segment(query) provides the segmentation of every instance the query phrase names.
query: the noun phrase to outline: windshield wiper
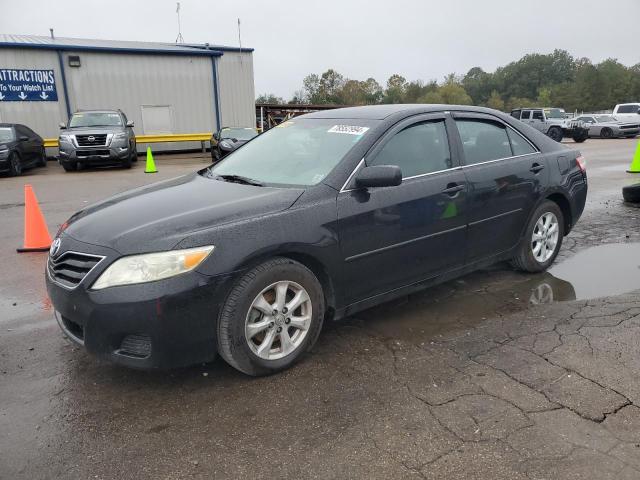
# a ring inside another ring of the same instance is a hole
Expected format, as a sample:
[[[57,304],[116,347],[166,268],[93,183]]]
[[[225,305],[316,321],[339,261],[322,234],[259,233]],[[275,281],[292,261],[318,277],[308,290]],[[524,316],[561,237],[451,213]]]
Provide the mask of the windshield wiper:
[[[258,181],[244,176],[227,174],[225,175],[216,175],[216,178],[222,179],[225,181],[249,185],[258,186],[262,187],[264,184]]]

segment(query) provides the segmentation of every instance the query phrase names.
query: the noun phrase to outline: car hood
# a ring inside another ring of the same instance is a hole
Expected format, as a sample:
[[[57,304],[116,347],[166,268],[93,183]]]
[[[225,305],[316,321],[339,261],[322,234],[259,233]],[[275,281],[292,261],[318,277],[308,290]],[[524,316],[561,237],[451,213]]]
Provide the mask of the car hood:
[[[89,134],[95,134],[114,133],[126,131],[124,127],[114,126],[103,126],[101,127],[78,127],[68,128],[60,132],[63,134],[65,133],[70,134],[82,134],[80,135]]]
[[[278,212],[289,208],[304,191],[300,189],[261,187],[215,180],[194,173],[122,193],[96,204],[89,206],[73,215],[66,224],[65,234],[86,243],[112,248],[123,254],[131,254],[171,249],[192,232],[231,222]]]

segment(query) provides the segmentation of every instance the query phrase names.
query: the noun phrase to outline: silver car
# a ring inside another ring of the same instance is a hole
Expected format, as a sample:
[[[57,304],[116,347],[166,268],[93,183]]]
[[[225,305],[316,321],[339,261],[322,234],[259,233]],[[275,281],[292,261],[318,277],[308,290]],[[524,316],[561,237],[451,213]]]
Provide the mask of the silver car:
[[[632,138],[636,136],[640,133],[640,124],[636,122],[626,122],[620,121],[615,117],[611,115],[599,114],[593,115],[581,115],[575,119],[580,120],[589,128],[589,137],[611,138],[615,138],[625,137]]]

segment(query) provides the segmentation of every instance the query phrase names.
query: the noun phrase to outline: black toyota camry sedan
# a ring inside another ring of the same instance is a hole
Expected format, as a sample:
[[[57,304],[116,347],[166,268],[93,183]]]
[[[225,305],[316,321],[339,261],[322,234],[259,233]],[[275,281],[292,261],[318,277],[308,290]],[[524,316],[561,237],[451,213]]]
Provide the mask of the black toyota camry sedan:
[[[191,174],[123,193],[75,213],[61,228],[52,245],[46,269],[47,286],[59,325],[69,338],[92,353],[130,367],[165,368],[212,360],[218,352],[230,365],[249,375],[269,374],[291,366],[314,344],[325,321],[340,319],[358,311],[500,261],[510,260],[516,269],[540,273],[552,264],[565,237],[582,214],[587,194],[586,166],[580,153],[554,141],[509,116],[493,110],[475,107],[426,105],[386,105],[329,110],[295,118],[259,136],[217,164]]]

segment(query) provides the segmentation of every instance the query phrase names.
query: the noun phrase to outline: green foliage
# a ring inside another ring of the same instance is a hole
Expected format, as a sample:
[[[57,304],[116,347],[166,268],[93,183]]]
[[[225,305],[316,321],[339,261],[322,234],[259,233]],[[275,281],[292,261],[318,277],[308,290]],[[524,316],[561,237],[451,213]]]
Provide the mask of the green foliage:
[[[564,108],[568,111],[595,111],[613,108],[614,104],[640,100],[640,63],[630,67],[626,67],[613,58],[594,65],[589,59],[583,58],[576,59],[564,50],[557,50],[549,54],[529,54],[490,73],[479,67],[472,67],[462,78],[450,73],[441,84],[433,80],[426,83],[421,80],[408,81],[400,74],[391,75],[387,81],[384,90],[373,77],[363,81],[346,78],[332,68],[320,75],[312,73],[303,79],[303,90],[296,92],[292,101],[298,103],[355,105],[411,103],[466,104],[486,105],[491,108],[506,111],[518,107],[549,106]],[[263,95],[258,98],[273,98],[281,103],[282,99],[273,95]]]
[[[285,103],[283,98],[279,97],[274,94],[270,93],[272,94],[262,94],[257,97],[255,101],[256,103],[279,104],[283,104]]]

